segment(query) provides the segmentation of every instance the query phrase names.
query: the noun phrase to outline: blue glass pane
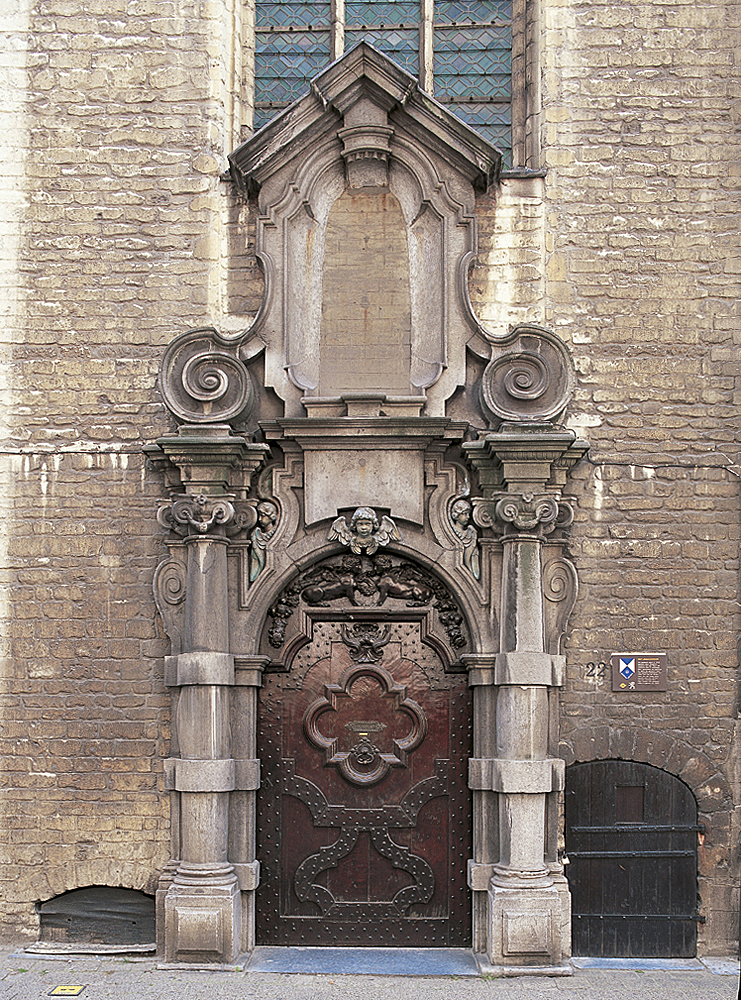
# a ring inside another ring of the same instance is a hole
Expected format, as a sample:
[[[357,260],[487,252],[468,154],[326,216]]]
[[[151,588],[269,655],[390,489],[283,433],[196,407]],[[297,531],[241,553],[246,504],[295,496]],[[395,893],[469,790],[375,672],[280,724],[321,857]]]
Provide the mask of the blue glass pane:
[[[345,22],[348,27],[361,26],[392,25],[418,25],[420,6],[417,0],[383,0],[379,2],[356,2],[348,0],[345,6]]]
[[[465,22],[486,23],[507,21],[511,19],[511,0],[495,0],[495,2],[484,2],[484,0],[460,0],[460,2],[450,2],[450,0],[436,0],[434,7],[434,17],[435,23],[449,23]]]
[[[329,26],[330,22],[330,2],[261,2],[257,0],[255,12],[256,27]]]
[[[380,30],[367,29],[361,30],[345,31],[345,46],[347,50],[363,39],[385,54],[412,75],[417,75],[419,63],[418,48],[418,31],[414,29]]]
[[[507,100],[511,97],[511,30],[509,26],[496,27],[436,29],[434,35],[434,64],[435,96],[441,101],[472,97],[495,98]]]
[[[296,31],[289,33],[257,33],[256,38],[255,69],[255,102],[266,102],[291,103],[307,92],[309,81],[326,66],[329,60],[329,32],[318,32]]]
[[[260,129],[279,113],[280,109],[270,108],[272,109],[260,108],[256,108],[254,112],[254,119],[253,126],[256,131]]]
[[[509,106],[498,104],[492,104],[472,102],[446,104],[447,109],[453,113],[481,135],[503,153],[503,168],[507,169],[511,164],[511,110]]]

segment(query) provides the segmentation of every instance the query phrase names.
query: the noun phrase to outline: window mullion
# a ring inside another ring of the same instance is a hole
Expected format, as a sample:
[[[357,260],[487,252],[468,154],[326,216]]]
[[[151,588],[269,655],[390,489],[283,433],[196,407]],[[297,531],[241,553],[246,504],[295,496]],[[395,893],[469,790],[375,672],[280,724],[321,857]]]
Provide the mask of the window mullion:
[[[420,0],[419,56],[419,77],[421,89],[433,95],[433,32],[434,10],[434,0]]]
[[[331,27],[330,58],[333,62],[344,54],[345,27],[345,0],[331,0]]]

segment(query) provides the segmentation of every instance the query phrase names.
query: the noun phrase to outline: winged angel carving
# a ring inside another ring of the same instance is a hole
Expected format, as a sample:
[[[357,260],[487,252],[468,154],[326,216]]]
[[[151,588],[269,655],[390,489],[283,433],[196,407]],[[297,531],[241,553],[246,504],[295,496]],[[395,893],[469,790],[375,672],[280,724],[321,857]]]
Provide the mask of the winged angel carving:
[[[373,555],[379,547],[385,546],[392,540],[397,541],[401,539],[401,535],[393,520],[385,515],[379,520],[374,509],[367,507],[360,507],[355,510],[348,525],[345,516],[340,516],[333,522],[328,535],[328,540],[338,540],[356,554]]]

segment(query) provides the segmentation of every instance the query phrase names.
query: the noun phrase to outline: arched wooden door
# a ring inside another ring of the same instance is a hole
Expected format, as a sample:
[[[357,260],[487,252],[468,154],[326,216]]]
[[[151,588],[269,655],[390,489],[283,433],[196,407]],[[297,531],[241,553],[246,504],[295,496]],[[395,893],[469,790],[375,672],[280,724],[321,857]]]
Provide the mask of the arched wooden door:
[[[262,944],[360,946],[471,946],[470,895],[466,885],[466,866],[470,853],[470,797],[466,777],[471,723],[466,674],[447,672],[436,650],[424,641],[425,615],[411,612],[392,614],[359,608],[349,613],[325,611],[309,623],[310,640],[294,657],[287,671],[266,673],[259,703],[258,748],[262,763],[262,783],[258,804],[258,856],[262,868],[257,898],[256,937]]]
[[[649,765],[627,761],[607,760],[572,765],[566,769],[565,819],[566,823],[566,849],[570,864],[565,868],[572,895],[573,954],[578,955],[625,957],[691,957],[696,954],[697,900],[697,805],[691,790],[673,775]]]

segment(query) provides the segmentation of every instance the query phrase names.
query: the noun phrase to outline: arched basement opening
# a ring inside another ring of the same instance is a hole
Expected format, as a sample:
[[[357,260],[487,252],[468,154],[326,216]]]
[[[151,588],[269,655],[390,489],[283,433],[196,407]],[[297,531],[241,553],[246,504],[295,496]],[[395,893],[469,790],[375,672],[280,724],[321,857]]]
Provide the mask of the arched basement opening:
[[[91,951],[103,950],[128,951],[155,951],[155,898],[138,890],[107,886],[93,886],[68,891],[38,904],[40,923],[40,936],[36,950]]]

